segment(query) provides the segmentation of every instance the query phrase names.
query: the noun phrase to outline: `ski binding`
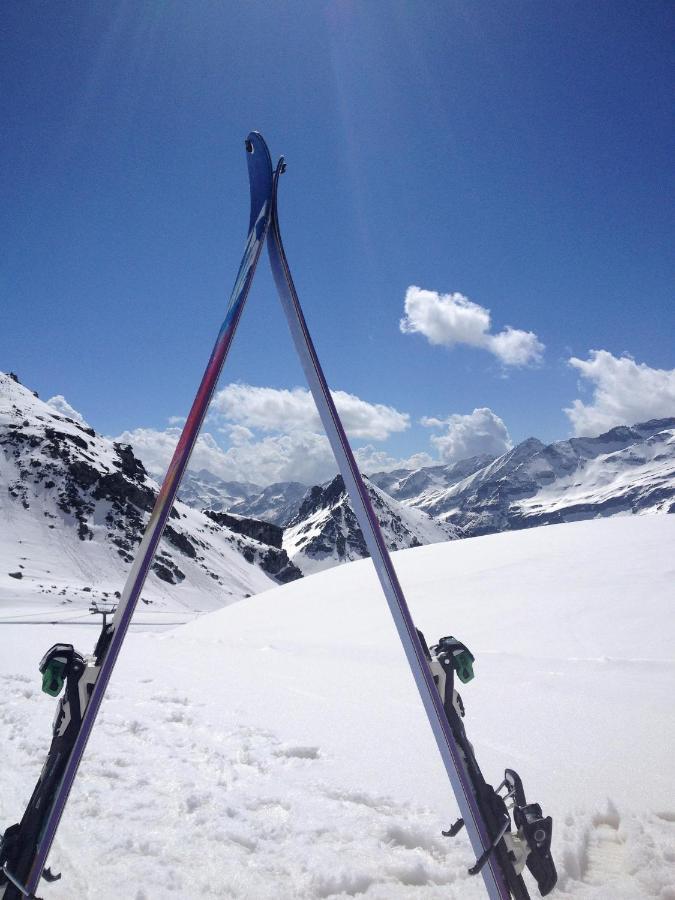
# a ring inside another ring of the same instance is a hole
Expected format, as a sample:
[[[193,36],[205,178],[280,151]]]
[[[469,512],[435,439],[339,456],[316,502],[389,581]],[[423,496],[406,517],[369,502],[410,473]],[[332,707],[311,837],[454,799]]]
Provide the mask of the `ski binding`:
[[[556,884],[557,874],[550,851],[552,834],[552,817],[544,817],[539,803],[527,803],[521,777],[512,769],[506,769],[503,780],[496,789],[485,782],[462,721],[465,711],[461,698],[454,685],[455,674],[463,684],[474,678],[473,664],[474,657],[465,645],[451,636],[441,638],[438,643],[429,649],[422,633],[418,631],[431,673],[437,686],[454,737],[464,759],[471,783],[489,831],[490,844],[469,870],[470,875],[477,875],[494,855],[503,871],[510,889],[516,900],[528,900],[529,895],[521,874],[526,866],[536,881],[541,896],[547,896]],[[446,837],[455,837],[465,825],[461,817],[442,833]]]

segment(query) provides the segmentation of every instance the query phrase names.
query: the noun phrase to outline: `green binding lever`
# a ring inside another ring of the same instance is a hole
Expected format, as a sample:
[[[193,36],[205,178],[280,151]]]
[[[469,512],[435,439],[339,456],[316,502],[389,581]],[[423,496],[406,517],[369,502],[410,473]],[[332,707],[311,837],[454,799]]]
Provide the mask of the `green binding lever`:
[[[58,696],[62,689],[69,670],[69,667],[74,655],[74,649],[72,645],[64,644],[54,644],[39,663],[39,670],[42,674],[42,691],[53,697]]]
[[[66,665],[65,661],[58,659],[52,659],[43,671],[42,680],[42,691],[53,697],[58,696],[63,688]]]
[[[445,653],[451,659],[453,667],[458,677],[462,683],[467,683],[473,679],[475,675],[473,668],[474,656],[463,643],[451,636],[441,638],[437,646],[438,651]]]

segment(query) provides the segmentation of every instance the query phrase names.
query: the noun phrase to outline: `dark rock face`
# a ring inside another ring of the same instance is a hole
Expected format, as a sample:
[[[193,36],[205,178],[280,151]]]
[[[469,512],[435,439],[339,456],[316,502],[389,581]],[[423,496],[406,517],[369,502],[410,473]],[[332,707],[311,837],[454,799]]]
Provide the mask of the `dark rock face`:
[[[204,510],[205,514],[219,526],[227,528],[237,534],[243,535],[264,546],[247,545],[242,548],[243,557],[251,564],[257,564],[269,575],[280,583],[286,583],[302,577],[301,571],[290,561],[286,552],[282,548],[283,529],[275,525],[254,519],[241,518],[227,513],[210,510]]]
[[[337,475],[328,485],[312,487],[307,493],[291,525],[297,525],[322,510],[327,511],[318,532],[313,522],[308,522],[298,529],[297,535],[305,555],[320,559],[336,554],[338,560],[362,558],[369,556],[364,537],[347,497],[342,475]],[[307,540],[303,540],[303,534],[312,535]]]
[[[204,510],[204,514],[220,525],[224,526],[237,533],[246,535],[257,541],[279,549],[282,547],[283,531],[281,527],[260,520],[236,516],[223,512],[212,510]]]
[[[306,518],[321,509],[329,509],[342,499],[346,492],[344,482],[341,475],[337,475],[331,482],[324,486],[317,485],[310,488],[303,500],[296,516],[290,524],[294,524]]]

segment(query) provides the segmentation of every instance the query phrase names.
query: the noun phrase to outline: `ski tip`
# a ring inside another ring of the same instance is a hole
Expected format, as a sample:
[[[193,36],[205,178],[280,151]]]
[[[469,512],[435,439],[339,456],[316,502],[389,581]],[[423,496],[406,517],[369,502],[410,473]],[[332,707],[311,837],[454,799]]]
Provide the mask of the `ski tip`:
[[[245,148],[247,153],[252,155],[262,153],[266,158],[270,160],[270,169],[271,167],[271,156],[265,140],[260,132],[256,131],[251,131],[247,136],[244,142]]]
[[[245,145],[251,196],[251,210],[249,224],[249,231],[254,227],[262,212],[269,208],[273,185],[272,159],[265,140],[259,132],[251,131],[245,139]]]

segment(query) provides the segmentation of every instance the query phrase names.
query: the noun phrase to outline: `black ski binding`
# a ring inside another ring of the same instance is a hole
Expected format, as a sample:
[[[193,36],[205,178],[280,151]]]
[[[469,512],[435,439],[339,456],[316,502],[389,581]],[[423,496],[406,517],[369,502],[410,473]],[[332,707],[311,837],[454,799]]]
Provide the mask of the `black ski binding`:
[[[505,769],[504,783],[509,789],[507,796],[514,796],[513,813],[514,824],[523,836],[529,849],[526,864],[530,872],[537,882],[541,895],[546,896],[556,884],[557,875],[550,851],[552,835],[552,816],[543,817],[541,806],[537,803],[527,804],[521,778],[514,770]]]
[[[8,827],[0,838],[0,896],[5,900],[18,900],[24,898],[39,900],[35,894],[29,893],[25,885],[33,855],[39,841],[42,824],[42,812],[58,786],[69,751],[76,736],[94,685],[97,669],[70,644],[57,643],[49,649],[40,662],[39,669],[42,676],[42,690],[54,698],[63,694],[58,702],[52,728],[52,741],[45,765],[21,822]],[[46,882],[52,883],[61,879],[61,874],[52,872],[50,868],[44,868],[41,876]],[[108,628],[101,633],[97,647],[103,646],[108,638]]]
[[[463,755],[470,780],[491,842],[469,870],[472,875],[478,874],[493,856],[496,860],[515,900],[529,900],[529,894],[521,873],[526,866],[536,881],[541,895],[546,896],[556,884],[557,874],[550,851],[552,832],[552,820],[550,816],[544,818],[540,804],[527,803],[522,781],[514,770],[506,769],[502,783],[495,789],[485,781],[463,724],[465,710],[460,696],[455,687],[455,675],[465,684],[474,678],[473,664],[474,657],[465,645],[452,636],[443,637],[430,651],[422,633],[418,631],[428,664],[442,700],[445,712],[456,742]],[[461,817],[442,834],[447,837],[455,837],[465,824]]]

